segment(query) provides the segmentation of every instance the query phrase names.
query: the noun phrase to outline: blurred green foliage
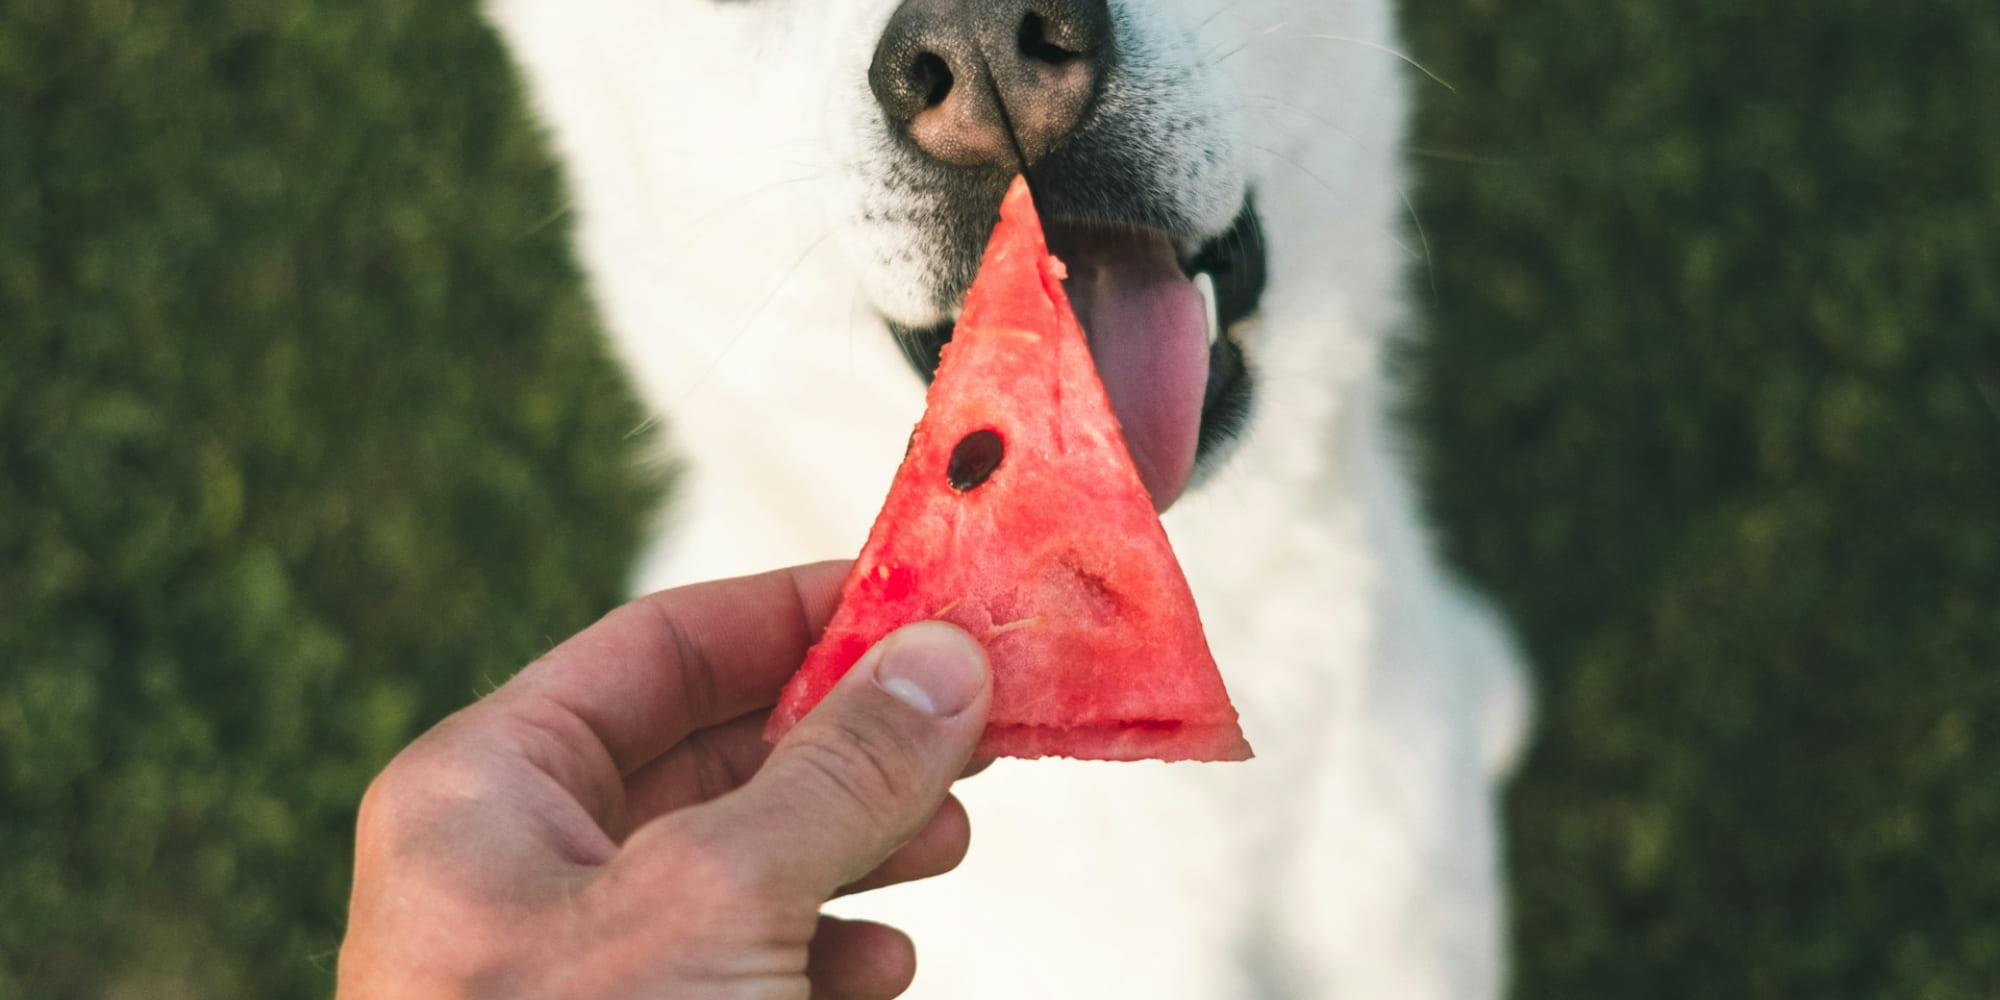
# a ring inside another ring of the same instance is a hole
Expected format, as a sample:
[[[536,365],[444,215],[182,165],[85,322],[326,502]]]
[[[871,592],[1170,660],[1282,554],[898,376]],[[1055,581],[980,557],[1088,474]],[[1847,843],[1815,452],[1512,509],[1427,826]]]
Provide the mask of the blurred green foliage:
[[[2000,92],[2000,6],[1981,0],[1890,6],[1844,0],[1499,3],[1494,0],[1408,0],[1412,51],[1456,89],[1428,88],[1414,147],[1432,269],[1412,284],[1429,308],[1430,346],[1413,353],[1435,505],[1457,554],[1523,624],[1540,674],[1539,744],[1509,804],[1520,997],[2000,998],[2000,991],[2000,483],[2000,135],[1990,103]]]
[[[1987,0],[1945,0],[1893,10],[1852,0],[1551,3],[1407,0],[1411,52],[1456,89],[1424,84],[1413,196],[1432,258],[1412,282],[1431,339],[1409,355],[1439,521],[1457,556],[1521,621],[1541,675],[1539,742],[1510,806],[1520,997],[1996,997],[2000,962],[2000,592],[2000,136],[1985,105],[2000,91],[2000,11]],[[344,905],[353,804],[369,775],[413,734],[613,603],[657,484],[632,473],[640,416],[606,361],[566,246],[563,196],[500,51],[467,2],[415,5],[369,0],[13,0],[0,9],[0,858],[0,997],[304,996],[327,990]]]
[[[156,0],[11,0],[0,9],[0,859],[0,998],[306,996],[327,992],[344,910],[354,805],[368,778],[412,735],[615,603],[653,488],[630,470],[640,416],[604,355],[567,246],[560,187],[500,49],[467,4]]]

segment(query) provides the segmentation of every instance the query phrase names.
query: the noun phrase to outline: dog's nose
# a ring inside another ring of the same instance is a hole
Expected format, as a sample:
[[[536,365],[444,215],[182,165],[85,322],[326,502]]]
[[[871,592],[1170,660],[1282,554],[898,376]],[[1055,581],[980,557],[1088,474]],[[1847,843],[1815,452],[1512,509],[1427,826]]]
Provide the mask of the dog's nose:
[[[1092,103],[1113,50],[1113,32],[1106,0],[906,0],[890,19],[868,71],[871,88],[888,119],[934,159],[958,166],[1013,164],[1017,158],[1015,144],[1031,164],[1072,132]]]

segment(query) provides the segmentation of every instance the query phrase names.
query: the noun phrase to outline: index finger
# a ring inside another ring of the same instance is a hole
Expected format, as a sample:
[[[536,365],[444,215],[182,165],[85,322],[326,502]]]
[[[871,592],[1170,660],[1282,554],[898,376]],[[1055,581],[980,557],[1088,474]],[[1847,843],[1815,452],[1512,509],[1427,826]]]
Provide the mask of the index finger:
[[[525,697],[547,698],[586,724],[606,749],[621,775],[627,775],[698,730],[771,704],[784,683],[795,673],[834,610],[848,563],[836,561],[800,566],[757,575],[691,585],[654,593],[618,608],[520,672],[489,699],[496,702]]]

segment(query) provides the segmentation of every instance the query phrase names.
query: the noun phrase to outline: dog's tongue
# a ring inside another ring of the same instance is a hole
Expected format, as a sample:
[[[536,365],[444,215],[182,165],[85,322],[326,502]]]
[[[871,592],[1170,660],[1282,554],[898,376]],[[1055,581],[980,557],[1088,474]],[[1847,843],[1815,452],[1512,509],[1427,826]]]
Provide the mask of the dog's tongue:
[[[1092,355],[1142,480],[1157,510],[1166,510],[1185,488],[1193,469],[1209,359],[1205,303],[1196,287],[1180,272],[1170,238],[1156,231],[1082,231],[1060,227],[1047,233],[1051,250],[1067,267],[1065,291],[1089,340]]]

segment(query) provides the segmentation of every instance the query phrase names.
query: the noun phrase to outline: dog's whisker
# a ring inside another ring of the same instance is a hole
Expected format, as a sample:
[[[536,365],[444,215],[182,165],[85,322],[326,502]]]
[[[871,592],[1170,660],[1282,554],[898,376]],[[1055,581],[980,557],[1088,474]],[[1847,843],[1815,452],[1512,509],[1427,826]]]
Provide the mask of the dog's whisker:
[[[1405,155],[1442,162],[1482,167],[1497,168],[1515,167],[1523,165],[1521,162],[1507,158],[1450,150],[1441,150],[1425,146],[1404,145],[1400,151]]]
[[[1419,238],[1423,255],[1422,260],[1431,298],[1431,303],[1435,306],[1439,300],[1437,277],[1427,233],[1416,208],[1406,189],[1400,184],[1394,184],[1395,189],[1406,210],[1413,226]]]
[[[1252,45],[1284,29],[1289,22],[1279,21],[1245,37],[1219,55],[1212,54],[1204,57],[1201,61],[1210,67],[1217,66]]]
[[[525,240],[537,234],[564,217],[572,213],[575,208],[574,198],[567,198],[553,210],[514,237],[516,241]]]
[[[817,171],[804,175],[782,179],[741,193],[728,199],[710,210],[679,224],[680,228],[690,231],[699,230],[725,214],[743,207],[748,203],[784,188],[817,180],[824,176],[823,172]]]
[[[1222,0],[1208,15],[1197,22],[1187,30],[1190,35],[1197,35],[1220,17],[1233,9],[1233,3],[1229,0]]]
[[[1365,150],[1367,145],[1363,143],[1349,129],[1324,116],[1311,111],[1299,105],[1265,94],[1251,94],[1250,98],[1266,105],[1271,108],[1289,111],[1323,126],[1333,133]]]
[[[1389,56],[1402,62],[1454,95],[1458,93],[1457,88],[1445,78],[1406,52],[1393,46],[1360,37],[1321,32],[1300,32],[1278,35],[1284,26],[1282,22],[1247,37],[1220,55],[1205,61],[1212,66],[1217,65],[1255,44],[1276,38],[1286,40],[1297,39],[1341,42]]]
[[[796,275],[809,257],[833,236],[833,229],[827,228],[805,246],[784,270],[780,278],[765,291],[755,307],[728,337],[702,370],[682,391],[683,399],[673,401],[677,405],[697,392],[714,373],[732,350],[753,327],[758,319]]]
[[[1252,143],[1246,145],[1250,148],[1258,150],[1291,166],[1301,174],[1315,182],[1323,191],[1344,206],[1351,205],[1351,200],[1342,195],[1340,191],[1318,174],[1294,158],[1268,147]],[[1420,253],[1390,232],[1384,229],[1382,234],[1413,260],[1428,259],[1426,254]]]
[[[1419,240],[1422,260],[1433,304],[1438,300],[1437,277],[1427,233],[1412,199],[1401,185],[1396,185],[1397,193],[1409,217]],[[1274,107],[1293,112],[1322,124],[1335,134],[1365,150],[1368,146],[1347,129],[1316,113],[1292,103],[1267,95],[1258,94],[1251,97]],[[1293,163],[1303,171],[1311,175],[1301,164]],[[1398,246],[1405,246],[1400,240]]]
[[[1269,109],[1288,111],[1325,126],[1327,130],[1354,144],[1356,148],[1366,150],[1369,146],[1351,131],[1330,119],[1291,102],[1266,94],[1250,94],[1248,99]],[[1516,162],[1494,156],[1486,156],[1435,149],[1424,146],[1400,146],[1397,151],[1403,155],[1449,163],[1458,163],[1476,167],[1505,167],[1520,166]]]
[[[660,415],[656,412],[649,412],[623,436],[623,440],[629,441],[647,434],[660,424],[661,420]]]
[[[824,178],[827,174],[823,171],[797,177],[787,178],[735,194],[722,204],[686,221],[660,223],[663,227],[685,233],[685,238],[677,242],[661,244],[660,252],[630,257],[632,267],[643,269],[659,281],[670,284],[679,274],[675,262],[691,247],[705,239],[704,228],[720,221],[725,214],[744,210],[753,202],[768,196],[780,189]]]
[[[1406,52],[1389,45],[1359,37],[1317,32],[1311,32],[1291,36],[1304,39],[1336,41],[1343,42],[1391,56],[1403,62],[1453,94],[1458,94],[1457,88],[1448,81]]]

